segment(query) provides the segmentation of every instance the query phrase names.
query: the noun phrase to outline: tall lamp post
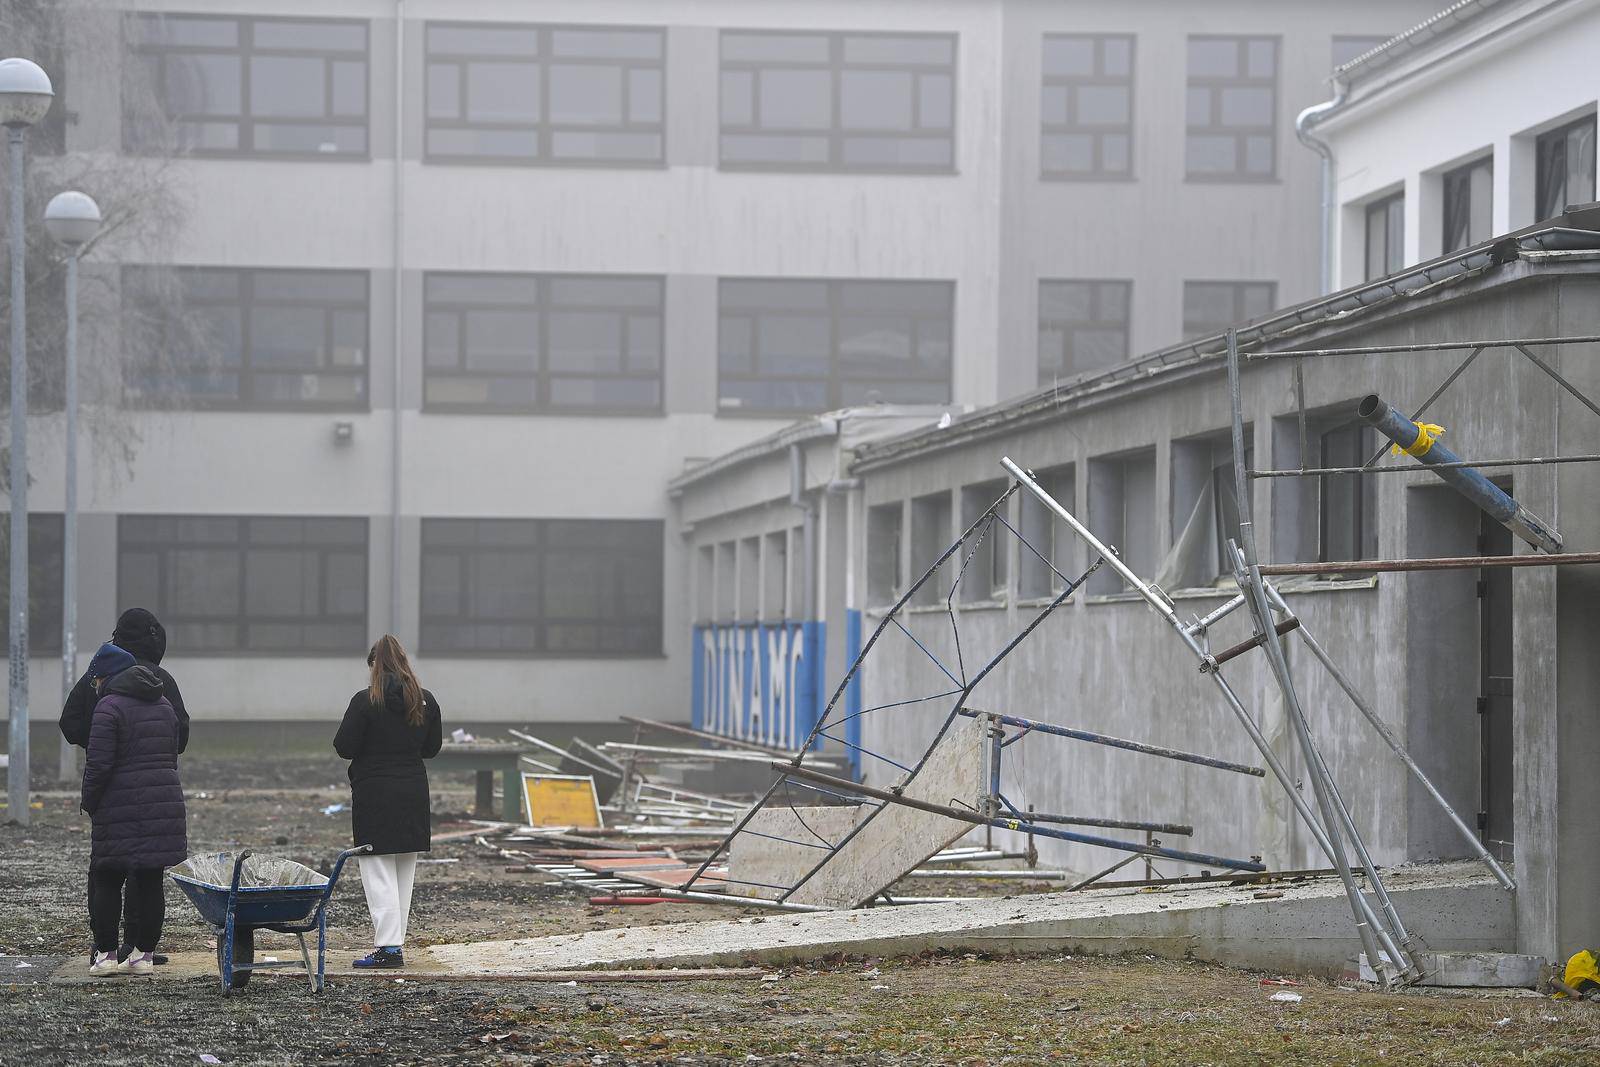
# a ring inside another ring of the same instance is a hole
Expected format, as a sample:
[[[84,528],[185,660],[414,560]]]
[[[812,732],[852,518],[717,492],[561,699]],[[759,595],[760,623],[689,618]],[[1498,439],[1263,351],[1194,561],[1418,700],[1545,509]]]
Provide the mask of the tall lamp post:
[[[6,126],[9,155],[11,290],[11,371],[10,462],[9,715],[8,812],[21,825],[29,824],[28,603],[28,543],[26,439],[27,385],[25,295],[24,136],[27,128],[45,117],[54,96],[49,78],[37,64],[23,58],[0,59],[0,125]]]
[[[76,657],[77,559],[77,426],[78,402],[77,339],[78,307],[78,271],[80,254],[100,229],[101,215],[95,200],[80,191],[65,191],[50,199],[43,216],[46,230],[67,252],[66,298],[65,376],[65,487],[63,533],[63,624],[62,639],[63,702],[77,680]],[[69,783],[76,775],[77,760],[72,746],[62,737],[60,744],[59,777]]]

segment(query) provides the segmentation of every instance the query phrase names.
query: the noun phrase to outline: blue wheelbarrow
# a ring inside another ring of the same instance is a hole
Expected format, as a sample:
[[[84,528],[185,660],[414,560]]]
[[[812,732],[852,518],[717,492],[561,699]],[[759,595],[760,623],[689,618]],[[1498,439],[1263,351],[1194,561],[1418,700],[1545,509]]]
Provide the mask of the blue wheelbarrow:
[[[171,871],[173,879],[217,933],[217,957],[222,992],[225,997],[247,985],[252,971],[279,968],[304,969],[314,993],[320,993],[324,985],[327,916],[327,904],[347,858],[372,850],[368,844],[340,852],[328,876],[291,860],[275,857],[255,857],[250,850],[192,857]],[[260,929],[296,935],[302,960],[254,962],[254,932]],[[316,967],[312,967],[305,935],[315,929],[317,935]]]

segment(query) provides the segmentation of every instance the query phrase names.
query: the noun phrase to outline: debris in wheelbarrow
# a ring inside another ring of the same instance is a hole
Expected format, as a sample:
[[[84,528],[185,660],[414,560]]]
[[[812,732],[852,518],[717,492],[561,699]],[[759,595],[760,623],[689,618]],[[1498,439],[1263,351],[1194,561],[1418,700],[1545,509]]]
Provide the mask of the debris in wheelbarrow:
[[[320,993],[324,985],[326,942],[326,906],[347,858],[372,850],[368,844],[340,852],[328,876],[284,857],[255,856],[251,851],[193,856],[171,871],[173,879],[198,909],[203,919],[216,930],[219,976],[224,997],[247,985],[252,971],[279,968],[304,969],[314,993]],[[254,962],[254,933],[258,928],[297,936],[302,960]],[[304,934],[316,930],[318,937],[316,967],[312,966]]]

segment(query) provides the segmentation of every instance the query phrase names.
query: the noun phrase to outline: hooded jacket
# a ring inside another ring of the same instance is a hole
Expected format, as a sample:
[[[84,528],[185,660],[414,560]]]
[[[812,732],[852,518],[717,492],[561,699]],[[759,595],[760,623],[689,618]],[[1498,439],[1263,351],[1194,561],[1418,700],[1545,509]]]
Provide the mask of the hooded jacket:
[[[339,756],[351,761],[348,773],[352,786],[352,825],[354,845],[371,845],[378,855],[430,851],[431,829],[429,783],[423,761],[438,754],[442,741],[441,712],[433,694],[423,689],[423,721],[416,726],[408,723],[402,689],[397,679],[386,674],[383,703],[374,705],[366,688],[353,695],[333,743]]]
[[[113,632],[112,642],[132,654],[139,663],[151,668],[163,684],[163,694],[177,715],[179,734],[178,753],[186,749],[189,731],[189,717],[177,684],[169,672],[159,666],[166,650],[166,631],[154,614],[143,608],[131,608],[122,613]],[[88,747],[93,713],[99,698],[94,689],[90,675],[86,672],[74,685],[65,702],[59,721],[61,733],[68,743],[80,747]]]
[[[81,806],[92,818],[91,869],[158,869],[178,864],[187,857],[185,804],[177,769],[179,733],[176,711],[163,694],[164,684],[153,668],[138,664],[109,679],[94,710],[82,787]]]

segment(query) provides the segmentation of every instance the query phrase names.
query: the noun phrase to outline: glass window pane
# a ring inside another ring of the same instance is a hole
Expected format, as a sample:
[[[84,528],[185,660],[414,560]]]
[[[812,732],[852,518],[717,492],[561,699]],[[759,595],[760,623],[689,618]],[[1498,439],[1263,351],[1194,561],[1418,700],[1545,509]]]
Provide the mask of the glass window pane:
[[[538,29],[530,27],[455,25],[429,23],[427,31],[427,46],[430,54],[499,55],[536,56],[539,52]]]
[[[434,156],[470,156],[511,159],[530,159],[538,156],[538,133],[530,130],[446,129],[429,129],[427,133],[427,153]]]
[[[601,58],[660,59],[663,51],[661,32],[652,30],[620,30],[602,29],[591,30],[555,29],[551,35],[553,53],[558,57]]]
[[[151,45],[200,46],[233,47],[238,42],[238,23],[231,19],[216,19],[176,15],[170,16],[146,14],[137,17],[135,25],[139,43]]]
[[[1077,118],[1080,123],[1100,125],[1126,124],[1130,117],[1128,88],[1120,86],[1082,86],[1077,89]]]
[[[277,56],[255,56],[250,63],[251,106],[253,115],[274,117],[323,117],[326,113],[326,87],[327,64],[320,58]]]
[[[759,62],[763,61],[828,62],[831,56],[828,37],[817,35],[738,33],[724,31],[721,37],[721,53],[724,60]]]
[[[540,117],[539,92],[539,66],[531,63],[478,61],[466,66],[467,98],[466,119],[476,122],[537,123]]]
[[[755,75],[748,71],[723,71],[721,77],[721,120],[724,125],[748,125],[754,121],[754,89]]]
[[[462,113],[461,91],[460,86],[461,68],[455,64],[435,64],[427,66],[427,117],[451,119],[460,117]]]
[[[332,64],[333,78],[333,115],[361,117],[366,113],[367,68],[365,63],[346,61],[337,61]]]
[[[1091,37],[1075,36],[1045,35],[1043,45],[1043,71],[1044,75],[1090,76],[1096,73],[1095,58],[1095,39]]]
[[[832,124],[832,96],[829,73],[822,71],[788,70],[762,70],[759,80],[760,125],[770,128],[826,129]]]
[[[1229,38],[1209,38],[1191,37],[1188,42],[1188,72],[1190,78],[1203,77],[1234,77],[1241,73],[1239,41]]]
[[[253,22],[254,45],[258,48],[289,49],[312,51],[366,51],[366,25],[322,20],[299,22],[262,19]]]
[[[913,75],[903,72],[857,71],[845,70],[841,76],[841,125],[847,129],[881,129],[910,130],[913,125]]]
[[[550,118],[552,122],[583,124],[620,124],[623,119],[623,91],[621,71],[611,67],[552,65],[548,73],[550,84]]]
[[[237,56],[215,55],[182,55],[168,57],[165,66],[165,90],[168,112],[175,117],[189,115],[231,116],[242,114],[241,78],[241,61]]]
[[[1273,121],[1274,94],[1271,89],[1254,87],[1226,87],[1220,90],[1220,123],[1229,126],[1270,126]]]
[[[846,63],[912,65],[940,65],[952,63],[954,54],[954,43],[952,38],[945,36],[923,35],[911,36],[864,35],[844,37],[844,59]]]
[[[633,70],[628,73],[628,108],[627,121],[634,123],[656,123],[662,120],[662,73],[657,70]]]

